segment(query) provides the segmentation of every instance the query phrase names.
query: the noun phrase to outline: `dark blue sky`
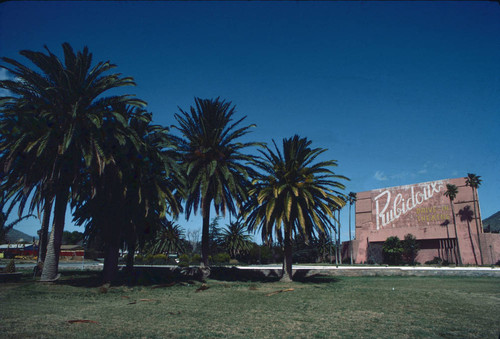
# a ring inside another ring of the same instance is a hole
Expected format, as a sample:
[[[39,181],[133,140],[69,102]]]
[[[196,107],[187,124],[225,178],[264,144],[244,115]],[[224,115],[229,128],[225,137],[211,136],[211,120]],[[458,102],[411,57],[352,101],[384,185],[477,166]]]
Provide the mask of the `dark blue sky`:
[[[483,216],[487,217],[500,209],[500,138],[500,5],[495,2],[354,2],[8,2],[0,4],[0,55],[22,60],[18,53],[20,49],[42,50],[45,44],[56,54],[61,55],[61,43],[67,41],[77,49],[88,46],[93,53],[96,61],[109,60],[118,65],[118,71],[137,80],[138,86],[123,91],[135,94],[148,102],[156,123],[171,125],[178,106],[187,109],[193,102],[193,97],[220,97],[232,101],[241,115],[248,115],[247,122],[258,124],[249,138],[264,142],[279,141],[296,133],[312,139],[315,146],[327,148],[324,158],[339,160],[337,172],[351,178],[346,190],[356,192],[385,187],[464,176],[469,172],[481,175],[484,181],[479,191]],[[40,224],[36,221],[28,221],[17,228],[33,235]],[[178,222],[185,227],[200,227],[199,217],[186,223],[182,217]]]

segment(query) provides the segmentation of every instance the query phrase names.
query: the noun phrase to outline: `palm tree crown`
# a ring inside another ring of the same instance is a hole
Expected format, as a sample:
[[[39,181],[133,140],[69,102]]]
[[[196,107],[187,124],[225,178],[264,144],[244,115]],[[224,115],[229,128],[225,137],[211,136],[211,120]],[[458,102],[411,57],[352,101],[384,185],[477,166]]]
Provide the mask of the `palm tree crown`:
[[[343,206],[344,202],[339,191],[344,189],[344,185],[336,180],[340,179],[349,180],[345,177],[335,174],[330,168],[338,165],[335,160],[315,162],[316,158],[327,150],[318,148],[310,148],[311,141],[296,135],[290,139],[283,139],[283,148],[281,152],[274,141],[274,150],[267,147],[255,161],[257,168],[261,170],[253,181],[253,186],[249,193],[250,199],[244,209],[247,224],[250,231],[260,230],[264,242],[272,242],[274,238],[285,246],[285,260],[291,260],[291,241],[294,235],[298,233],[302,234],[306,241],[317,232],[322,233],[334,228],[332,221],[335,218],[333,212],[336,208]],[[283,278],[291,278],[291,261],[290,266],[283,268],[287,271]]]

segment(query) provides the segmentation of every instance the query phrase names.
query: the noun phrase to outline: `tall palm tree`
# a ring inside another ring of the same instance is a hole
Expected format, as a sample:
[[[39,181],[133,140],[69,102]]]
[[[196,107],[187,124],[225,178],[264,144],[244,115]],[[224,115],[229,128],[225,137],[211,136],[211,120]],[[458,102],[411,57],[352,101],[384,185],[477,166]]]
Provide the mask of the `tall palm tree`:
[[[317,157],[327,149],[311,148],[311,141],[296,135],[291,138],[283,139],[283,147],[281,152],[273,140],[274,150],[265,146],[265,151],[258,150],[262,154],[255,159],[255,165],[260,171],[253,181],[253,186],[249,193],[250,198],[244,209],[244,216],[250,231],[260,230],[263,241],[272,244],[274,236],[284,249],[283,273],[282,280],[289,282],[292,278],[292,238],[299,233],[303,235],[306,242],[317,233],[328,232],[333,229],[334,209],[344,204],[339,191],[344,189],[344,185],[336,180],[340,179],[349,180],[345,177],[335,174],[330,168],[338,165],[335,160],[316,162]]]
[[[482,233],[482,226],[480,229],[479,224],[480,219],[478,216],[476,206],[478,202],[477,195],[477,190],[481,183],[480,177],[472,173],[468,173],[466,178],[466,185],[471,187],[473,194],[473,201],[474,215],[478,240],[478,244],[480,255],[481,265],[484,265],[484,261],[483,256],[481,244],[480,234]]]
[[[2,66],[15,77],[16,81],[4,80],[0,82],[0,87],[9,90],[13,95],[2,100],[2,114],[11,116],[15,119],[23,115],[30,116],[39,129],[39,133],[34,134],[25,129],[17,132],[19,136],[26,136],[18,141],[7,146],[6,163],[11,163],[19,157],[27,156],[34,160],[32,164],[40,175],[37,187],[48,187],[47,192],[54,196],[54,218],[41,280],[48,281],[57,279],[59,255],[66,211],[71,194],[77,192],[83,168],[95,166],[102,174],[107,160],[101,150],[102,146],[98,143],[103,121],[103,115],[106,111],[125,127],[125,119],[120,112],[109,111],[112,104],[123,103],[142,107],[144,102],[128,95],[105,96],[110,90],[124,86],[135,85],[133,79],[116,74],[104,74],[117,66],[107,62],[102,62],[92,65],[92,55],[86,46],[76,54],[68,42],[62,45],[64,56],[63,62],[46,47],[46,53],[24,50],[19,52],[38,68],[40,73],[10,58],[1,59],[10,66]],[[24,169],[24,174],[30,169]],[[51,200],[45,197],[45,201]]]
[[[458,212],[461,221],[465,221],[467,223],[469,236],[470,241],[472,250],[474,257],[475,263],[477,266],[478,262],[473,241],[470,225],[471,220],[472,221],[474,215],[472,209],[471,211],[470,206],[467,205]]]
[[[221,99],[205,99],[195,98],[195,105],[187,112],[179,108],[180,113],[175,115],[178,125],[173,127],[179,130],[182,135],[177,141],[183,164],[187,181],[185,211],[187,218],[200,207],[203,221],[202,230],[202,266],[208,267],[210,210],[213,203],[216,214],[225,215],[226,211],[234,215],[241,204],[246,199],[251,169],[247,164],[252,158],[248,155],[243,153],[246,148],[258,145],[258,143],[250,142],[245,143],[238,141],[256,125],[239,127],[246,117],[234,121],[235,107]]]
[[[350,264],[353,265],[353,247],[351,233],[351,209],[352,205],[356,202],[357,198],[356,193],[352,192],[351,191],[348,195],[349,209],[349,231],[350,251]]]
[[[248,252],[251,247],[251,236],[247,233],[247,229],[241,219],[231,222],[221,231],[220,238],[221,242],[223,246],[229,253],[232,258],[236,258],[236,256],[244,252]]]
[[[455,199],[458,193],[458,189],[456,185],[450,184],[446,184],[447,189],[444,193],[444,195],[448,197],[450,200],[450,204],[451,206],[453,219],[455,234],[457,246],[457,250],[458,264],[462,266],[462,261],[459,242],[459,236],[457,230],[456,219],[454,211],[454,206],[453,202]]]

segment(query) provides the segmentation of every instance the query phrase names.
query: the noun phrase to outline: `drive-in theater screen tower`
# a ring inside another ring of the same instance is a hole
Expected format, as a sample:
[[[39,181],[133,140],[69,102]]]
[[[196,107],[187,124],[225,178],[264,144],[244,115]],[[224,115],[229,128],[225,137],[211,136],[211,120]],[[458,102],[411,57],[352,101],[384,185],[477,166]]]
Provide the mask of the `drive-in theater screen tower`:
[[[463,264],[493,264],[500,259],[500,234],[483,233],[478,197],[476,192],[476,213],[474,213],[474,201],[471,187],[467,186],[464,178],[456,178],[381,189],[357,193],[356,210],[356,237],[353,243],[354,259],[356,263],[382,262],[382,244],[388,237],[396,236],[403,240],[406,234],[413,234],[417,239],[421,250],[416,259],[420,264],[438,257],[451,263],[458,263],[458,254],[459,248]],[[447,183],[458,186],[458,193],[453,203],[456,216],[457,234],[454,226],[450,199],[444,195]],[[479,233],[476,227],[476,217],[479,224]]]

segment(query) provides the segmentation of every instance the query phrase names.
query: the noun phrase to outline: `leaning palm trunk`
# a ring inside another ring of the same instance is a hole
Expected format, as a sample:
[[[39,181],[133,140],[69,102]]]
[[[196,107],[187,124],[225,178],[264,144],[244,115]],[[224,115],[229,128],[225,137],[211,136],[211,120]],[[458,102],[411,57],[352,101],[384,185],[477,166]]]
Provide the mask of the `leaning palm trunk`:
[[[462,261],[460,249],[458,231],[457,233],[457,228],[456,219],[454,211],[454,205],[452,201],[450,201],[452,211],[454,227],[456,240],[457,247],[456,254],[457,252],[458,265],[462,266]]]
[[[472,250],[474,257],[475,263],[477,266],[478,262],[476,254],[475,249],[471,232],[470,223],[467,219],[467,223],[469,235]]]
[[[67,193],[63,192],[56,196],[53,225],[48,244],[42,273],[40,281],[55,281],[58,277],[58,267],[60,251],[62,241],[62,237],[64,229],[65,217],[67,205]]]
[[[478,201],[478,199],[476,199],[477,191],[472,186],[473,194],[473,199],[474,215],[476,226],[477,235],[478,239],[478,243],[479,251],[480,255],[481,265],[484,265],[484,262],[482,250],[480,236],[480,231],[476,206],[476,201]]]
[[[282,270],[282,277],[280,281],[285,282],[291,282],[293,277],[292,264],[292,244],[291,231],[290,227],[285,226],[284,243],[284,256]]]

